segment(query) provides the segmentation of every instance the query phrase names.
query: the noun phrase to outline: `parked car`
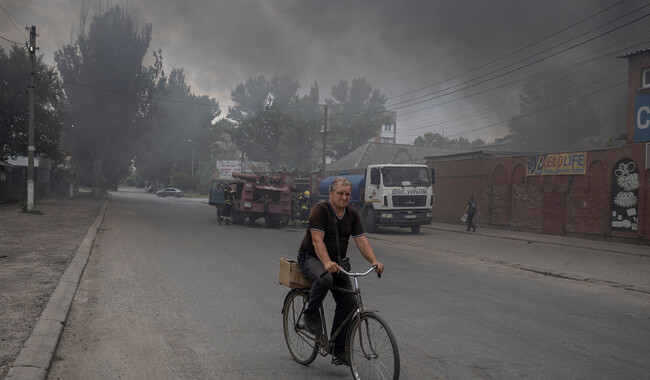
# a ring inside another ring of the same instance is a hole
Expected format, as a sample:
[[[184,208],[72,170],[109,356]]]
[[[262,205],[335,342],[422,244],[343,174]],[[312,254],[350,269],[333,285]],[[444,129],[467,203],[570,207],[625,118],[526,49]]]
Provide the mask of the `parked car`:
[[[166,189],[158,191],[156,193],[158,197],[164,197],[169,196],[179,198],[183,196],[185,194],[180,189],[174,188],[166,188]]]

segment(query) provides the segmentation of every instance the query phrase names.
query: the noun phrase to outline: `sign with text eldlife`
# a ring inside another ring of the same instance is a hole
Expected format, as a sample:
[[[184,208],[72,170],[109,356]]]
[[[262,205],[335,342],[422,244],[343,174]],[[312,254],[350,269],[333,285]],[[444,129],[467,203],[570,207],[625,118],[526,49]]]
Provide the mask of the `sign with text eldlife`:
[[[528,176],[541,175],[576,175],[585,174],[586,166],[586,152],[573,152],[571,153],[558,153],[527,156],[527,164],[526,173]]]

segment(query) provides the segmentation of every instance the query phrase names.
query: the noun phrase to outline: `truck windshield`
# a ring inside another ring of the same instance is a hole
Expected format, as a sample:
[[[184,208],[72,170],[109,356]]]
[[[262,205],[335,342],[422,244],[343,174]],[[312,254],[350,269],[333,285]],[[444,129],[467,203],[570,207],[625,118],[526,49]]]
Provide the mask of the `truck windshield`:
[[[385,167],[382,171],[384,186],[390,187],[401,186],[430,186],[429,170],[425,167]]]

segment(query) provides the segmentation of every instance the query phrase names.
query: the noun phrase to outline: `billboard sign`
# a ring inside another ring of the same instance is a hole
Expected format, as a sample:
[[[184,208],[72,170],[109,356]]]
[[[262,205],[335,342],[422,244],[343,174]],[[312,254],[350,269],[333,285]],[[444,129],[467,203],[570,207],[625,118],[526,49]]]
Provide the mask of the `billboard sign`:
[[[571,153],[563,153],[543,154],[531,156],[527,156],[527,165],[526,174],[530,176],[541,175],[569,175],[586,174],[586,152],[573,152]]]
[[[232,173],[237,172],[241,172],[241,161],[231,160],[216,160],[216,173],[214,173],[213,178],[216,177],[215,179],[233,179]]]

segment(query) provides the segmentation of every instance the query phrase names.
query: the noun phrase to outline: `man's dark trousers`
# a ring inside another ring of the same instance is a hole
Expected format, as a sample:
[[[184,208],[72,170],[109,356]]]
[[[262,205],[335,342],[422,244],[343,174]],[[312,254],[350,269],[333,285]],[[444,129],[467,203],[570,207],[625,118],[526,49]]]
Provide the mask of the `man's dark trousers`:
[[[354,295],[331,289],[333,285],[342,288],[352,290],[351,280],[347,275],[340,273],[328,273],[322,277],[320,276],[326,271],[323,264],[315,255],[305,251],[300,251],[298,255],[298,262],[300,266],[302,274],[308,279],[313,282],[310,295],[309,303],[305,313],[319,313],[319,309],[329,289],[331,291],[336,303],[335,315],[332,324],[331,333],[335,332],[351,311],[355,309],[356,305],[356,299]],[[341,349],[345,347],[345,342],[347,325],[336,338],[334,342],[336,348]]]
[[[473,218],[475,214],[475,212],[468,212],[467,223],[467,231],[470,231],[470,228],[473,227],[474,227],[473,220]]]

